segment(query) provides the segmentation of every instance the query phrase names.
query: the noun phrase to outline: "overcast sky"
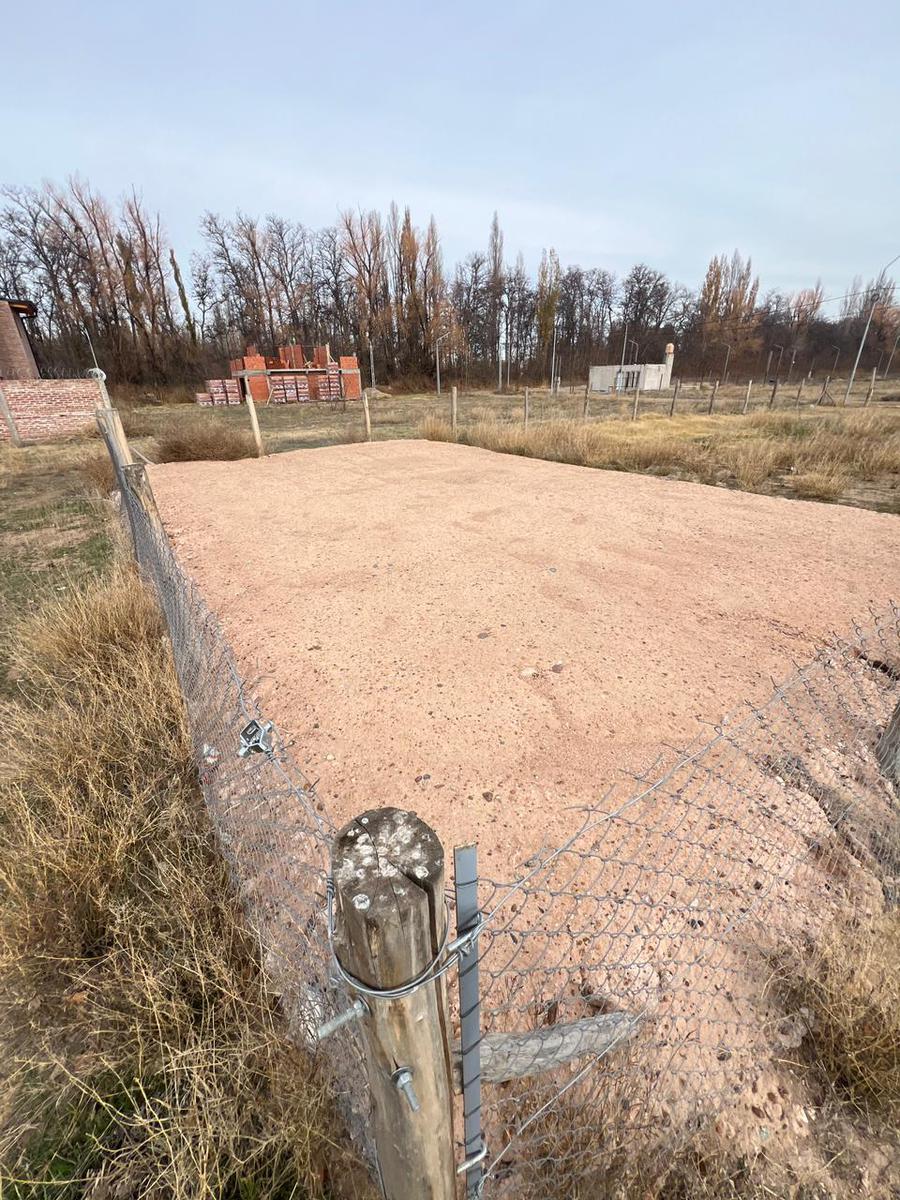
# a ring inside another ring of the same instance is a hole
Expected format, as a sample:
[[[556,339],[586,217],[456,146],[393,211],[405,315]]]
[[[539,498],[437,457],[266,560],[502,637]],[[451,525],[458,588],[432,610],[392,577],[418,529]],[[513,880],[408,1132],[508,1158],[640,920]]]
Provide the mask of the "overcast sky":
[[[870,275],[900,250],[900,4],[898,0],[678,3],[469,2],[237,3],[232,0],[134,3],[6,2],[0,21],[3,57],[0,182],[32,184],[77,172],[110,197],[135,186],[160,213],[182,257],[197,247],[202,211],[278,212],[313,226],[333,223],[343,208],[409,204],[420,225],[435,214],[448,262],[485,243],[492,212],[500,215],[510,259],[520,249],[533,269],[544,246],[556,246],[562,262],[622,270],[641,259],[696,287],[712,254],[737,248],[752,255],[765,287],[799,288],[822,276],[827,294],[840,293],[856,273]]]

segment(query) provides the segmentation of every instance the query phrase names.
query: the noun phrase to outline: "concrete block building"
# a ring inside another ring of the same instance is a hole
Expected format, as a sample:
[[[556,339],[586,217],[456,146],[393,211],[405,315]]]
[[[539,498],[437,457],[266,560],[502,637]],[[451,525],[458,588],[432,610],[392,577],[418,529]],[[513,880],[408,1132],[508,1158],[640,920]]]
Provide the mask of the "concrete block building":
[[[642,391],[653,391],[665,389],[670,386],[674,357],[674,345],[670,342],[666,347],[664,363],[644,363],[616,364],[590,367],[588,386],[590,392],[628,391],[637,388]]]

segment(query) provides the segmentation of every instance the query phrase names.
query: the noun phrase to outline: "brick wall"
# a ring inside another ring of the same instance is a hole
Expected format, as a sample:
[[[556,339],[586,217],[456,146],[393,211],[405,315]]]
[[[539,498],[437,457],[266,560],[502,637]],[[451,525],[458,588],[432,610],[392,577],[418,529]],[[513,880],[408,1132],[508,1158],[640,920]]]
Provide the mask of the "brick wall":
[[[91,379],[32,379],[24,380],[0,379],[0,441],[8,441],[11,435],[4,409],[4,402],[21,442],[52,440],[87,431],[94,427],[94,411],[102,397],[98,381]]]
[[[20,319],[7,302],[0,299],[0,379],[37,379],[38,373],[32,352]]]

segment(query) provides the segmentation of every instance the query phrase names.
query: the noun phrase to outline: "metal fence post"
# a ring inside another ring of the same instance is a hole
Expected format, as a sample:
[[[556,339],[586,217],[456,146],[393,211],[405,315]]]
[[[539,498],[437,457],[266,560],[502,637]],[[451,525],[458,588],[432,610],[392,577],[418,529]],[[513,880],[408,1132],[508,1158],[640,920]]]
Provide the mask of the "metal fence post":
[[[483,1142],[481,1116],[481,1052],[479,954],[477,938],[473,938],[461,958],[459,969],[460,1033],[461,1080],[463,1101],[465,1162],[462,1166],[466,1177],[466,1195],[470,1200],[480,1194],[485,1147]],[[478,928],[481,920],[477,891],[477,848],[474,844],[454,849],[454,859],[457,935],[461,936]]]

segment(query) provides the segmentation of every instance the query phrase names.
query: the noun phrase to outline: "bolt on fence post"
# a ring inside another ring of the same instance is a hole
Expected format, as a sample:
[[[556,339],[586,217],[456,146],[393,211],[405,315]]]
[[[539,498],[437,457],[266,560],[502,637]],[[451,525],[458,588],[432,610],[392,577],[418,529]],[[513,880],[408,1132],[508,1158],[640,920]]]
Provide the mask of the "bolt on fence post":
[[[402,987],[428,970],[445,944],[447,931],[444,897],[444,850],[435,832],[414,814],[393,807],[364,812],[338,832],[333,845],[334,915],[334,949],[339,966],[362,984],[369,1013],[358,1022],[374,1109],[372,1124],[382,1185],[387,1200],[453,1200],[455,1193],[449,1017],[444,979],[430,979],[408,990]],[[402,994],[388,998],[376,994],[387,989],[401,989]]]
[[[483,1141],[481,1118],[481,1051],[479,952],[477,938],[471,942],[461,959],[458,973],[460,1010],[460,1057],[464,1128],[464,1150],[466,1163],[471,1163],[465,1171],[466,1195],[471,1200],[479,1194],[482,1179]],[[477,846],[470,845],[454,849],[454,868],[457,932],[460,936],[477,928],[480,921],[477,890]]]
[[[451,430],[455,438],[457,433],[458,419],[457,396],[457,385],[451,386],[451,403],[450,407],[451,419]]]

